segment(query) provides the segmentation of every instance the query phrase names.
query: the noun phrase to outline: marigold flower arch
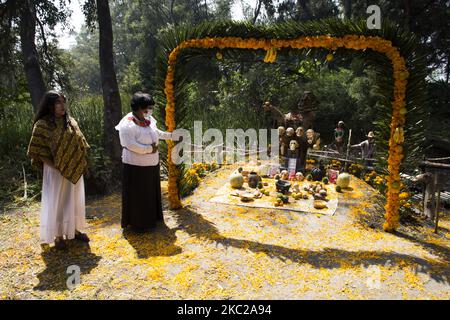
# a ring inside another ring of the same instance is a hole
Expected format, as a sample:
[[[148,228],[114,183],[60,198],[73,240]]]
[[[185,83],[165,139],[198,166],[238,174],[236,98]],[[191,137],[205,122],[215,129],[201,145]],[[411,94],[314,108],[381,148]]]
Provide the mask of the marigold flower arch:
[[[403,129],[406,119],[406,92],[407,80],[409,76],[404,57],[402,57],[398,48],[393,46],[391,41],[375,36],[347,35],[342,37],[322,36],[308,36],[285,40],[273,39],[264,39],[232,37],[208,37],[183,41],[171,51],[168,61],[168,67],[165,79],[166,113],[165,123],[169,131],[176,130],[175,113],[174,80],[177,57],[183,49],[194,48],[213,49],[211,48],[250,49],[255,50],[262,49],[267,51],[265,62],[273,62],[276,56],[276,50],[284,48],[302,49],[307,48],[323,48],[331,50],[342,48],[357,50],[371,49],[386,55],[391,62],[393,67],[394,90],[390,128],[388,167],[389,172],[385,222],[383,226],[386,231],[394,231],[398,225],[400,203],[399,205],[400,179],[400,165],[403,158]],[[182,207],[178,190],[178,169],[171,159],[171,153],[174,146],[174,142],[168,141],[168,166],[169,176],[168,180],[169,204],[171,209],[177,209]]]

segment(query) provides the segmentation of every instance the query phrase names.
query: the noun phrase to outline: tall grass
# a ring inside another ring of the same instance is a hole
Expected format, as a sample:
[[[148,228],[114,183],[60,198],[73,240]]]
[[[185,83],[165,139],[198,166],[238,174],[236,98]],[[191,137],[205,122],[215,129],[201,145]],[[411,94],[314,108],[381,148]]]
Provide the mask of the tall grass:
[[[0,117],[0,205],[3,211],[4,206],[7,202],[20,200],[24,201],[35,198],[40,193],[40,187],[36,182],[38,179],[37,175],[32,170],[30,160],[26,155],[29,140],[31,135],[33,119],[33,111],[30,104],[13,102],[2,107]]]
[[[27,103],[13,103],[0,107],[0,204],[2,211],[15,204],[23,205],[25,201],[39,200],[41,188],[41,175],[32,169],[30,160],[26,154],[32,130],[34,116],[31,104]],[[113,186],[117,186],[117,183],[112,183],[111,162],[103,147],[103,100],[101,95],[86,95],[77,97],[68,96],[68,108],[70,115],[76,119],[91,148],[88,154],[89,173],[85,176],[86,196],[111,192]],[[130,95],[121,93],[123,114],[129,112]],[[25,198],[25,189],[27,197]]]
[[[111,191],[110,186],[117,185],[111,182],[112,177],[111,170],[111,162],[110,158],[105,151],[103,145],[103,101],[101,95],[93,95],[91,96],[84,96],[69,103],[69,111],[72,117],[76,119],[80,128],[87,140],[91,148],[88,153],[88,173],[85,177],[86,194],[90,195],[95,194],[102,194]]]

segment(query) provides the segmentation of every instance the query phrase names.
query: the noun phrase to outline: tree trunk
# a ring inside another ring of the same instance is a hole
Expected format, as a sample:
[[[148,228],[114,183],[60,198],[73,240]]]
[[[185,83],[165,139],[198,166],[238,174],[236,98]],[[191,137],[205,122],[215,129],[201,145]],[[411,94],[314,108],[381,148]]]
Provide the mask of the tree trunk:
[[[252,24],[255,25],[258,17],[259,16],[262,4],[262,0],[259,0],[256,5],[253,18],[252,20]]]
[[[344,17],[348,19],[352,18],[351,17],[351,0],[345,0],[343,1],[344,11]]]
[[[174,8],[175,0],[171,0],[170,9],[170,14],[171,20],[174,26],[177,26],[177,24],[174,14],[173,10]]]
[[[450,82],[449,81],[450,75],[450,55],[447,56],[447,61],[446,76],[446,83]]]
[[[425,203],[424,212],[425,216],[429,218],[432,222],[434,220],[435,216],[436,200],[435,196],[436,188],[436,174],[433,174],[433,175],[429,182],[426,186],[425,199]]]
[[[23,59],[24,69],[30,94],[34,112],[36,112],[40,101],[46,90],[46,88],[39,63],[39,59],[35,43],[36,23],[36,12],[35,5],[30,3],[32,2],[28,0],[22,4],[20,12],[20,32],[21,48]]]
[[[116,173],[120,172],[121,154],[121,148],[118,133],[114,128],[119,122],[122,116],[120,95],[114,66],[113,45],[113,35],[111,18],[108,0],[97,0],[97,11],[99,27],[99,56],[104,107],[104,137],[105,149],[111,158],[114,172]]]
[[[308,6],[307,1],[308,0],[298,0],[297,3],[297,7],[302,9],[298,11],[303,12],[304,12],[305,16],[306,16],[306,20],[309,20],[313,18],[313,15],[311,11]]]
[[[410,30],[411,16],[411,7],[410,0],[403,0],[404,11],[405,17],[405,30]]]

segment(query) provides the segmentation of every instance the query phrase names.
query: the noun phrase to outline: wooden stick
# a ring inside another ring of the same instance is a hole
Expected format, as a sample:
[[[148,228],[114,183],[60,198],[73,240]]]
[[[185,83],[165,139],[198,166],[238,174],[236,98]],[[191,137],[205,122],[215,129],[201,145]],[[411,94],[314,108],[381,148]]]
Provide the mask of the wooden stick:
[[[427,186],[426,182],[423,182],[422,199],[422,215],[425,216],[426,214],[426,202],[427,204],[426,197],[427,195],[426,190]]]
[[[433,168],[446,169],[450,169],[450,164],[436,163],[435,163],[428,161],[423,161],[422,164],[423,165],[426,167]]]
[[[347,147],[346,154],[346,161],[349,157],[349,154],[351,146],[351,141],[352,129],[349,129],[349,134]],[[347,167],[345,168],[347,171]],[[345,164],[347,165],[347,163]]]
[[[437,190],[438,188],[437,195],[436,205],[435,214],[435,231],[434,231],[437,235],[438,231],[439,216],[440,200],[440,192],[441,194],[440,186],[441,185],[437,184]],[[438,176],[437,174],[436,177]],[[436,180],[438,180],[437,178]]]
[[[28,197],[27,196],[27,183],[25,170],[23,165],[22,165],[24,180],[24,194],[23,198],[25,201]]]
[[[450,160],[450,157],[445,157],[441,158],[430,158],[424,159],[427,161],[439,161],[446,160]]]

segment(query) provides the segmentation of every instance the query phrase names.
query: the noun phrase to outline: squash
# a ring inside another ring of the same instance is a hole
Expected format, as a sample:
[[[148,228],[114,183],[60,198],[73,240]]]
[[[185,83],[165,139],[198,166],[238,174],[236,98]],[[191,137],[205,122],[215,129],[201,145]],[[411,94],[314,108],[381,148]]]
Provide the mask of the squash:
[[[340,187],[342,189],[348,188],[349,186],[351,177],[350,174],[344,172],[344,173],[339,174],[338,179],[337,177],[336,185]]]
[[[242,188],[244,182],[244,178],[243,177],[240,173],[235,173],[237,174],[232,174],[229,179],[229,182],[232,188],[238,189]]]

